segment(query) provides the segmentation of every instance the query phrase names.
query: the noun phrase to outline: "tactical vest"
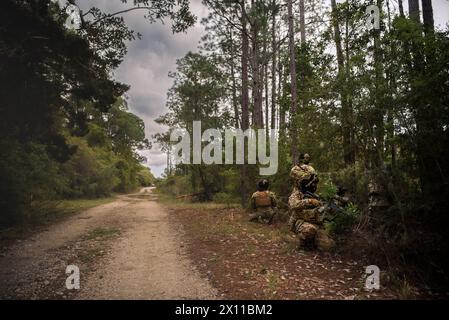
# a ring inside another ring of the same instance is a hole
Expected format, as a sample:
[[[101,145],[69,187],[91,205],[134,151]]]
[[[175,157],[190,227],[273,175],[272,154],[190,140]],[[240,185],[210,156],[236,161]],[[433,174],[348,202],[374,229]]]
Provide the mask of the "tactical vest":
[[[272,205],[272,201],[270,195],[268,191],[265,191],[261,192],[257,192],[255,198],[255,203],[256,207],[271,207]]]

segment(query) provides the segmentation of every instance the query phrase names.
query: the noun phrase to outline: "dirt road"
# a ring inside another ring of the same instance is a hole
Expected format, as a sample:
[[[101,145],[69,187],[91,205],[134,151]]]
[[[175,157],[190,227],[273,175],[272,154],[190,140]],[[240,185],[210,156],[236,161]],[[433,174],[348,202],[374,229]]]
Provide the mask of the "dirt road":
[[[144,188],[139,193],[120,197],[114,202],[93,208],[50,227],[46,230],[26,240],[20,241],[0,253],[0,299],[20,298],[31,299],[47,298],[64,299],[214,299],[217,294],[206,279],[202,278],[185,253],[182,239],[168,222],[168,214],[155,200],[150,188]],[[77,265],[80,270],[80,290],[68,290],[65,286],[67,265]]]

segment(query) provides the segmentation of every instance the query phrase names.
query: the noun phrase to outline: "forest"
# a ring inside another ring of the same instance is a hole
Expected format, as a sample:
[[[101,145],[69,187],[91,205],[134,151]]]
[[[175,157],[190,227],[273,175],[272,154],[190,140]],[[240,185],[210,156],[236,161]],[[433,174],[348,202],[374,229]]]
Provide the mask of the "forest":
[[[8,1],[1,1],[0,26],[0,81],[1,85],[0,106],[0,177],[0,227],[5,228],[30,221],[51,200],[106,197],[115,192],[129,192],[140,186],[148,186],[154,182],[154,177],[148,168],[142,165],[144,159],[138,154],[139,150],[151,148],[151,144],[145,136],[143,120],[129,112],[125,94],[130,87],[113,79],[113,70],[118,67],[126,53],[126,42],[138,36],[125,25],[123,18],[107,14],[94,7],[84,20],[80,29],[67,28],[66,21],[71,21],[65,8],[53,1]],[[169,15],[171,10],[162,6],[160,14]]]
[[[277,131],[279,151],[277,174],[267,177],[283,211],[287,213],[286,202],[291,191],[290,170],[303,154],[308,153],[320,179],[318,193],[330,197],[343,185],[351,198],[351,207],[329,227],[343,250],[366,255],[375,263],[386,265],[397,276],[432,285],[433,290],[447,290],[449,259],[449,133],[449,26],[436,26],[432,0],[245,0],[201,1],[210,14],[201,21],[206,31],[197,49],[180,58],[170,76],[174,83],[167,94],[167,113],[155,120],[169,130],[146,138],[144,121],[129,110],[126,94],[130,86],[114,79],[114,73],[123,61],[130,41],[139,41],[140,34],[128,28],[122,13],[134,10],[144,11],[149,24],[170,18],[173,33],[187,32],[197,21],[189,0],[121,0],[130,9],[108,14],[95,7],[79,14],[79,21],[73,21],[66,9],[77,1],[67,1],[66,8],[52,0],[2,0],[0,6],[0,229],[31,221],[45,202],[69,199],[102,198],[115,193],[128,193],[156,183],[159,192],[176,197],[191,195],[199,202],[213,202],[246,207],[260,177],[258,164],[195,165],[175,163],[170,135],[176,129],[193,130],[193,121],[201,121],[203,129],[268,129],[266,139]],[[167,153],[167,169],[161,179],[156,179],[147,167],[141,152],[157,144]],[[377,7],[379,25],[372,24],[367,7]]]
[[[177,196],[191,194],[201,201],[249,204],[249,198],[260,178],[257,165],[195,165],[173,163],[171,131],[179,127],[192,133],[192,122],[200,120],[204,128],[277,129],[279,137],[279,171],[270,177],[271,189],[285,205],[292,188],[289,173],[301,154],[309,153],[320,178],[319,192],[323,194],[335,193],[338,185],[347,188],[353,203],[352,210],[336,222],[332,229],[356,252],[363,252],[393,269],[406,270],[406,276],[447,285],[447,277],[444,272],[448,265],[448,142],[449,28],[439,29],[435,27],[433,7],[431,0],[387,1],[334,1],[293,0],[205,1],[211,15],[201,21],[207,30],[196,52],[190,52],[179,60],[173,74],[174,84],[168,93],[168,112],[157,120],[171,129],[164,134],[158,134],[155,138],[167,153],[166,178],[157,185],[162,190]],[[379,28],[369,26],[368,5],[376,5],[379,10]]]

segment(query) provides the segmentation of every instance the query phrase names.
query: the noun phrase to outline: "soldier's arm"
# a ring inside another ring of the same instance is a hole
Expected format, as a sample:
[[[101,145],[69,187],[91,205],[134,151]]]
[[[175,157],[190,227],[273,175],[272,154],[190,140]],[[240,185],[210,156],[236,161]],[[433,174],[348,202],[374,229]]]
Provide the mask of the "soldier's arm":
[[[320,205],[318,200],[312,199],[289,199],[289,205],[291,209],[301,210],[308,209],[312,209],[317,207]]]

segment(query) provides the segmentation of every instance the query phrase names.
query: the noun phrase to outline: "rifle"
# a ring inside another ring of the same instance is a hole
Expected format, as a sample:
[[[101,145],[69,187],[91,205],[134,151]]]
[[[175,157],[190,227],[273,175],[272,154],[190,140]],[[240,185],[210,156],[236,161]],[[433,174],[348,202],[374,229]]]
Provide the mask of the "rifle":
[[[306,191],[303,193],[305,198],[314,199],[319,200],[317,201],[325,202],[325,205],[324,205],[318,209],[319,213],[326,217],[324,219],[329,221],[333,221],[338,213],[344,213],[345,211],[340,207],[336,205],[333,198],[327,201],[325,201],[318,195],[309,191]],[[326,212],[332,212],[334,213],[332,218],[327,218]]]
[[[304,191],[303,193],[305,197],[305,198],[314,199],[321,201],[322,201],[322,198],[318,195],[309,191]]]

